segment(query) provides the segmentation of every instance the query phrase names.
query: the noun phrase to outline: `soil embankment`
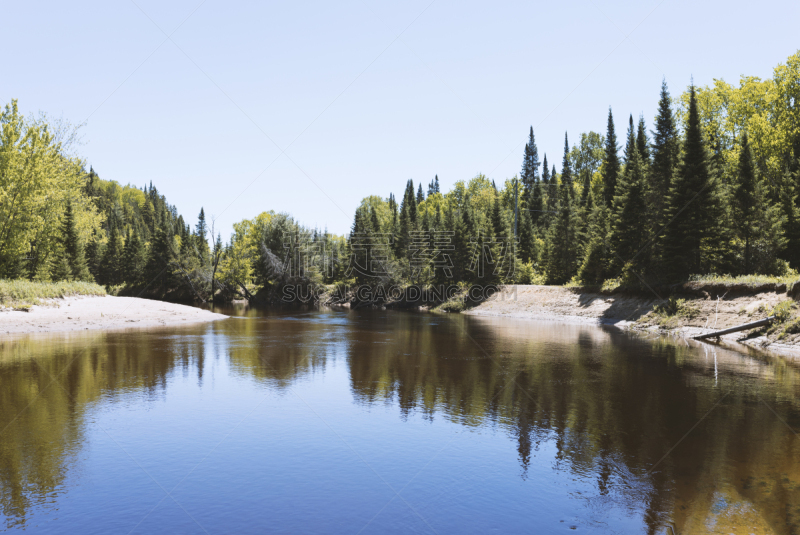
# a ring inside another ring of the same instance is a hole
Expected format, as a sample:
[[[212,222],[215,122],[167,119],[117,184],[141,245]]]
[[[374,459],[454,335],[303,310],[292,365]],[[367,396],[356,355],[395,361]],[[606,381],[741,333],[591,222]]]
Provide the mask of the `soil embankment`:
[[[689,336],[732,327],[771,316],[781,302],[793,301],[794,316],[784,323],[798,322],[795,297],[787,295],[785,287],[749,288],[706,287],[687,285],[673,293],[671,310],[664,299],[652,294],[635,295],[626,293],[605,294],[555,286],[533,286],[518,285],[505,287],[501,293],[465,312],[470,315],[493,316],[615,325],[624,329],[664,332]],[[722,341],[739,343],[780,354],[800,363],[800,333],[791,328],[763,328],[723,336]]]
[[[43,305],[32,306],[28,311],[4,310],[0,312],[0,336],[14,334],[50,332],[81,331],[91,329],[109,330],[136,327],[147,327],[179,325],[220,320],[228,316],[189,306],[139,298],[106,296],[100,297],[87,297],[83,296],[49,300]]]

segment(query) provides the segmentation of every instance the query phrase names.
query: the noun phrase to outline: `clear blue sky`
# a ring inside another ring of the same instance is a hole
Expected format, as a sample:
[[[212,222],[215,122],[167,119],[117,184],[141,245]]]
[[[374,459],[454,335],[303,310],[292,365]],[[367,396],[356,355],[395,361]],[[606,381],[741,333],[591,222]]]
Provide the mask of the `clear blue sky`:
[[[613,106],[619,133],[624,133],[627,115],[643,113],[650,127],[663,76],[676,96],[693,79],[701,86],[719,77],[735,83],[741,74],[770,77],[773,67],[799,48],[800,1],[749,2],[672,0],[479,3],[447,0],[412,0],[396,4],[359,2],[254,2],[121,0],[109,2],[1,2],[4,48],[0,100],[18,99],[24,113],[43,111],[86,125],[82,154],[103,178],[140,186],[152,181],[192,224],[202,205],[226,238],[232,223],[270,209],[289,212],[302,222],[346,233],[359,200],[367,194],[401,194],[407,178],[426,185],[437,173],[444,188],[482,172],[499,181],[518,173],[529,125],[534,126],[540,152],[560,168],[565,130],[574,141],[582,131],[604,132],[608,106]]]

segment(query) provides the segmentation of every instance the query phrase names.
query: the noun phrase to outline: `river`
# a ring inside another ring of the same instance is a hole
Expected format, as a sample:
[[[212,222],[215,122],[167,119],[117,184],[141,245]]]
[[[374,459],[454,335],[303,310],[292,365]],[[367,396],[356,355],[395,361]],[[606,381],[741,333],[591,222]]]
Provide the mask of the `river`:
[[[42,335],[0,339],[0,529],[33,533],[331,533],[460,533],[800,533],[800,373],[784,361],[672,338],[644,337],[606,328],[531,321],[382,311],[323,311],[283,312],[227,309],[237,318],[179,328]]]

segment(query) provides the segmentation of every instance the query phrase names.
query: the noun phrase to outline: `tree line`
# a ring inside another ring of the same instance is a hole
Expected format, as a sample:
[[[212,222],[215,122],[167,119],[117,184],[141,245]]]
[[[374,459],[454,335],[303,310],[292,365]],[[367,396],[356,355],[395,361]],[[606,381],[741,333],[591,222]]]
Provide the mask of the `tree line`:
[[[609,108],[605,133],[585,132],[571,146],[566,133],[559,169],[544,154],[541,160],[532,126],[529,131],[519,174],[498,184],[481,174],[442,192],[437,175],[425,187],[408,179],[402,197],[367,196],[357,207],[349,235],[341,236],[303,226],[287,214],[270,211],[234,224],[234,232],[226,242],[209,227],[203,208],[192,227],[152,184],[139,188],[105,180],[75,154],[78,128],[42,115],[30,119],[21,115],[14,100],[0,114],[0,277],[39,280],[94,280],[122,294],[177,300],[243,297],[273,301],[285,284],[298,283],[320,288],[346,284],[531,283],[599,285],[611,280],[635,286],[685,281],[695,273],[786,275],[800,266],[800,51],[776,68],[771,79],[743,76],[737,87],[718,79],[710,87],[690,87],[675,100],[663,81],[651,130],[643,116],[628,115],[625,135],[619,139],[613,112]]]

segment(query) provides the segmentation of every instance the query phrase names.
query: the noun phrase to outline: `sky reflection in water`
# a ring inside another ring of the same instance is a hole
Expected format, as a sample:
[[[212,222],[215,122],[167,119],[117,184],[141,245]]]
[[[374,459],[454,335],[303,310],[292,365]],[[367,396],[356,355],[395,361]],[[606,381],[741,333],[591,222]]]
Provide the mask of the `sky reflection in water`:
[[[270,313],[250,310],[241,318],[177,329],[40,336],[0,341],[0,513],[4,528],[39,533],[223,533],[576,533],[664,533],[668,524],[678,533],[800,533],[800,419],[798,370],[781,362],[673,339],[647,339],[607,329],[540,322],[373,311]]]

